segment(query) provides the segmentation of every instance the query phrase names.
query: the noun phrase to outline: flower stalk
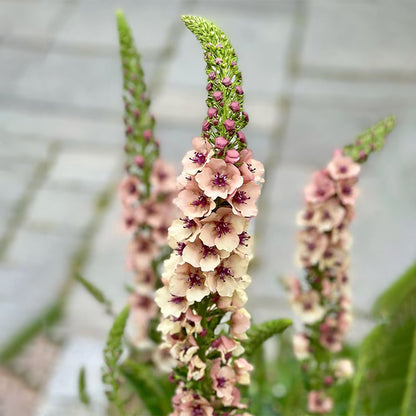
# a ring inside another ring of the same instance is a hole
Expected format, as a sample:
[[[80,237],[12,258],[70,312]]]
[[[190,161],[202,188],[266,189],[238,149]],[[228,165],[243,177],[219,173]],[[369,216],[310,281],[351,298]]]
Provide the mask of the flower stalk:
[[[246,331],[250,328],[250,315],[244,307],[247,297],[245,290],[252,280],[246,272],[251,256],[251,237],[247,231],[250,219],[257,214],[256,201],[259,197],[264,169],[261,163],[253,159],[251,151],[246,148],[246,140],[241,130],[249,119],[243,111],[243,91],[235,53],[224,33],[211,22],[199,17],[184,16],[181,18],[202,44],[207,65],[208,86],[207,115],[202,127],[202,135],[191,140],[193,147],[182,160],[183,172],[178,178],[179,193],[175,201],[182,214],[169,227],[168,240],[174,252],[165,262],[162,277],[164,286],[156,292],[156,302],[161,309],[163,317],[159,326],[163,341],[162,347],[169,349],[177,364],[170,377],[177,384],[176,393],[172,400],[173,416],[198,415],[204,416],[241,415],[246,405],[241,398],[240,386],[249,384],[252,365],[242,357],[244,350],[242,342],[247,339]]]
[[[357,137],[355,143],[335,152],[326,168],[314,173],[311,182],[304,189],[305,207],[297,216],[297,223],[301,228],[297,235],[296,263],[305,270],[305,279],[302,281],[296,278],[289,279],[289,284],[293,308],[300,316],[303,323],[303,331],[294,335],[294,353],[302,363],[308,392],[308,411],[313,414],[326,414],[331,412],[334,405],[330,392],[333,386],[352,376],[354,370],[351,361],[339,357],[343,347],[343,342],[351,322],[351,303],[349,265],[349,253],[352,241],[349,228],[355,213],[355,201],[358,195],[357,183],[362,164],[366,161],[371,153],[382,148],[386,136],[392,129],[395,123],[394,117],[389,117]]]

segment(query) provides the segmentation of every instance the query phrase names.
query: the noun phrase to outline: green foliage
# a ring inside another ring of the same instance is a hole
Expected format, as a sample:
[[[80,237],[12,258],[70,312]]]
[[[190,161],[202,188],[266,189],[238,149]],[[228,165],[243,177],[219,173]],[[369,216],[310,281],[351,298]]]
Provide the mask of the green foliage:
[[[206,101],[208,108],[214,108],[218,111],[217,124],[211,123],[212,119],[207,115],[205,123],[209,123],[209,130],[202,133],[207,133],[209,142],[214,146],[215,142],[215,138],[221,136],[226,138],[229,142],[225,150],[233,148],[240,150],[246,147],[246,142],[241,140],[235,133],[244,128],[248,122],[248,118],[243,109],[243,100],[244,94],[240,91],[242,80],[242,76],[237,64],[238,59],[233,47],[224,32],[217,27],[214,23],[202,17],[185,15],[181,17],[186,26],[199,40],[204,51],[204,58],[206,62],[206,73],[208,77],[208,97]],[[224,123],[228,119],[234,121],[235,125],[235,130],[231,132],[225,128]],[[222,92],[222,99],[218,100],[213,97],[214,92]],[[231,110],[230,106],[231,102],[238,103],[238,109]],[[223,80],[229,78],[229,85]]]
[[[365,162],[369,156],[374,151],[379,151],[384,145],[386,137],[392,130],[395,126],[396,120],[395,116],[389,116],[364,132],[357,137],[354,144],[348,145],[344,147],[344,154],[350,156],[355,161],[361,163]]]
[[[372,312],[376,317],[382,317],[386,319],[394,315],[397,310],[401,305],[403,301],[408,295],[412,291],[416,288],[416,261],[399,279],[394,282],[392,286],[379,297],[373,305]]]
[[[129,314],[129,309],[127,305],[115,319],[112,327],[107,338],[106,346],[103,352],[105,366],[102,378],[107,387],[106,393],[109,401],[113,403],[119,410],[121,415],[127,415],[124,409],[125,401],[121,397],[120,393],[121,375],[119,367],[119,360],[123,350],[123,343],[122,341],[125,328]]]
[[[74,276],[74,277],[77,281],[83,285],[83,286],[97,301],[105,306],[107,311],[111,312],[112,308],[111,301],[108,300],[102,291],[89,281],[81,276],[78,272]]]
[[[85,373],[86,375],[85,367],[81,367],[79,372],[78,383],[78,389],[79,397],[80,401],[86,405],[89,405],[90,401],[90,399],[86,390],[86,384]]]
[[[277,319],[273,320],[267,321],[261,324],[257,325],[253,325],[250,329],[247,334],[248,338],[243,344],[245,349],[246,355],[250,356],[268,339],[273,336],[281,333],[291,325],[292,321],[289,319]]]
[[[416,272],[416,268],[413,266],[378,299],[375,305],[375,310],[383,315],[386,321],[380,324],[366,337],[361,346],[358,367],[353,385],[353,389],[348,416],[359,414],[374,416],[416,416]]]
[[[132,386],[151,415],[167,415],[171,410],[170,400],[173,394],[173,384],[171,384],[166,380],[166,376],[158,377],[153,369],[148,365],[130,360],[126,360],[121,367],[121,371],[127,380]]]

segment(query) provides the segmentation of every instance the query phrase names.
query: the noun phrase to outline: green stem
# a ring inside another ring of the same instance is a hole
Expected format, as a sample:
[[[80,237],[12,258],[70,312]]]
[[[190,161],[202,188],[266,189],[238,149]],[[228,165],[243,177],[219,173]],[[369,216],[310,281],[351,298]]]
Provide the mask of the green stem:
[[[416,330],[415,328],[413,335],[412,350],[410,358],[406,380],[406,386],[401,407],[401,411],[400,416],[408,416],[411,409],[412,399],[413,401],[415,387],[416,383]]]

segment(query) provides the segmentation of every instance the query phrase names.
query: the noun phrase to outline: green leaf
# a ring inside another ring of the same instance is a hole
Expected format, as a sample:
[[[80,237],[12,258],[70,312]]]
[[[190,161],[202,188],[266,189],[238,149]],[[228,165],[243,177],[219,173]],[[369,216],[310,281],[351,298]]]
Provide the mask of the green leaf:
[[[258,325],[253,325],[250,329],[247,334],[248,338],[243,345],[245,349],[245,353],[249,356],[253,354],[257,348],[259,348],[266,340],[275,335],[281,333],[293,323],[290,319],[280,319],[278,320],[272,320],[264,322]]]
[[[409,292],[413,291],[416,287],[416,261],[410,268],[383,293],[375,302],[372,309],[372,313],[376,316],[380,316],[387,319],[393,315],[402,303],[403,299],[405,299]]]
[[[360,414],[374,416],[416,416],[416,286],[415,284],[401,299],[399,303],[393,300],[390,309],[386,299],[393,299],[385,294],[381,297],[384,301],[382,310],[387,321],[377,326],[366,338],[363,342],[360,349],[360,359],[356,376],[353,385],[353,391],[348,416]]]
[[[123,374],[133,387],[148,410],[153,415],[167,415],[171,411],[170,404],[170,399],[173,391],[166,392],[164,388],[164,384],[156,375],[154,369],[148,365],[140,363],[130,360],[126,360],[123,364],[121,368]]]
[[[75,273],[74,277],[78,282],[82,284],[85,289],[100,303],[106,306],[107,311],[111,312],[112,308],[111,301],[107,299],[103,292],[92,283],[80,275],[81,274]]]
[[[395,116],[390,116],[382,120],[372,127],[368,129],[357,137],[354,144],[345,146],[343,150],[344,154],[350,156],[355,161],[359,163],[364,163],[372,152],[381,150],[384,145],[387,136],[395,126],[396,120]]]
[[[237,64],[238,59],[233,47],[224,32],[211,21],[201,17],[185,15],[181,18],[189,30],[197,37],[203,49],[206,66],[206,73],[208,77],[208,83],[207,87],[208,95],[206,102],[208,108],[212,108],[219,112],[217,116],[211,117],[207,116],[204,123],[210,126],[208,130],[203,129],[202,135],[207,137],[211,144],[215,146],[215,138],[221,136],[227,139],[229,143],[224,150],[233,148],[240,150],[247,147],[246,142],[237,136],[237,132],[244,128],[248,122],[248,116],[243,110],[244,95],[241,88],[242,76]],[[227,129],[225,123],[227,119],[235,123],[235,130]],[[222,93],[222,98],[216,98],[214,93]]]
[[[86,405],[90,405],[90,399],[88,394],[86,390],[86,382],[85,377],[86,371],[84,366],[80,368],[78,380],[78,388],[79,398],[82,403]]]
[[[115,319],[106,341],[106,346],[103,353],[105,366],[102,377],[103,381],[107,386],[106,394],[110,402],[114,403],[117,407],[122,415],[126,415],[124,407],[124,401],[120,395],[120,375],[119,362],[123,349],[123,336],[129,313],[129,307],[126,306]]]

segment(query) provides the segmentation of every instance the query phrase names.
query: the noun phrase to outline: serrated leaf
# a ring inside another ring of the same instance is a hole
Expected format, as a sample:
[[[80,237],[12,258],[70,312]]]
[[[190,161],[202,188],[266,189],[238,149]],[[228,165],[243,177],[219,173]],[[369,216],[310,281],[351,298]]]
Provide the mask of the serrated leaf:
[[[80,368],[78,379],[78,390],[79,398],[82,403],[86,405],[90,405],[90,400],[86,387],[86,371],[84,366]]]
[[[81,283],[86,290],[100,303],[106,306],[107,310],[111,312],[112,306],[111,301],[105,296],[103,292],[92,283],[77,273],[77,274],[74,275],[74,279]]]
[[[122,416],[126,415],[124,407],[124,401],[120,396],[119,392],[120,384],[120,377],[119,360],[123,351],[123,336],[129,314],[129,307],[126,306],[115,319],[108,335],[105,348],[103,352],[105,366],[102,377],[103,381],[107,386],[106,394],[110,402],[112,402],[117,406]]]
[[[247,333],[248,339],[244,342],[244,346],[246,355],[250,355],[254,353],[266,340],[273,336],[281,333],[291,325],[292,325],[292,321],[289,319],[279,319],[277,320],[272,320],[264,322],[258,325],[253,325]]]
[[[344,154],[349,156],[356,162],[361,163],[365,162],[371,153],[375,151],[379,151],[384,145],[387,136],[395,126],[396,120],[395,116],[390,116],[382,120],[372,127],[368,129],[358,136],[353,144],[345,146],[343,150]]]

